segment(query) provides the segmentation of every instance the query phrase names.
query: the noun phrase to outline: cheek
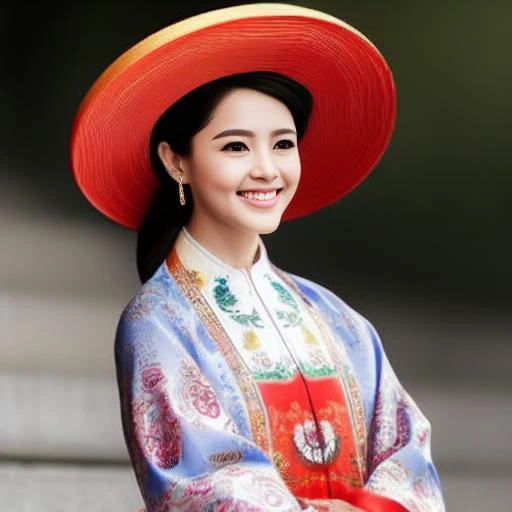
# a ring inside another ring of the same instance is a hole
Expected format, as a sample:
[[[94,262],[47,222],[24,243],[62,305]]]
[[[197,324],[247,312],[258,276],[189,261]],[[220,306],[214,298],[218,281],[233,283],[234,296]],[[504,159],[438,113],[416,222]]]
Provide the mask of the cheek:
[[[227,159],[221,154],[210,154],[205,157],[195,160],[193,164],[193,180],[197,189],[201,190],[201,195],[207,195],[211,200],[216,195],[213,193],[231,193],[239,188],[241,163],[234,160]]]
[[[285,173],[286,177],[285,178],[288,182],[289,185],[298,184],[300,178],[301,172],[301,164],[299,155],[297,154],[294,158],[290,158],[290,160],[287,164],[285,169]]]

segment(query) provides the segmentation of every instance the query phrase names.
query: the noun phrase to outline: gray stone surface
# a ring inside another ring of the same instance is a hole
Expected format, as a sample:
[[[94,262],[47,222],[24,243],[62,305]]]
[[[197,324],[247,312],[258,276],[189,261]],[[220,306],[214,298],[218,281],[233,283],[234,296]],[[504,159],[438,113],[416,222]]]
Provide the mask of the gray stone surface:
[[[14,512],[135,512],[142,507],[142,501],[131,468],[93,467],[84,467],[69,465],[35,465],[16,463],[0,463],[0,510]]]
[[[0,377],[0,410],[7,412],[0,423],[0,456],[7,457],[39,460],[54,459],[92,461],[128,461],[127,454],[122,435],[117,387],[112,379],[107,379],[45,373],[34,374],[26,372],[18,373],[1,372]]]

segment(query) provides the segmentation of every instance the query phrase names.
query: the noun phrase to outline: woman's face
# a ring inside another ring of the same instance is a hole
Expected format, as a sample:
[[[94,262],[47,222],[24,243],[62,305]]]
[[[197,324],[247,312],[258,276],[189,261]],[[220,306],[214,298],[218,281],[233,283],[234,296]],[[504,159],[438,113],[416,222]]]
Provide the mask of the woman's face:
[[[180,162],[184,175],[184,183],[190,184],[194,201],[193,222],[209,229],[230,229],[261,234],[270,233],[277,229],[283,213],[297,189],[301,169],[294,121],[290,112],[284,104],[270,96],[250,89],[236,89],[227,94],[217,106],[209,123],[193,137],[191,155]]]

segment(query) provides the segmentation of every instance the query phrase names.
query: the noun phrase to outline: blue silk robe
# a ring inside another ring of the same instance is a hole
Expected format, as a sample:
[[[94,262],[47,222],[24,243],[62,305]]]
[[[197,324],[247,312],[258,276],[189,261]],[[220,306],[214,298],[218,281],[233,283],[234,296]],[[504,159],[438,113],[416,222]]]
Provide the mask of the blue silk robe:
[[[438,477],[430,455],[430,424],[400,384],[385,355],[379,336],[370,323],[327,289],[311,281],[283,271],[272,264],[260,238],[258,258],[250,270],[236,269],[226,264],[201,245],[183,227],[168,258],[138,292],[123,312],[117,331],[115,352],[123,428],[127,447],[148,512],[181,511],[301,511],[297,498],[340,498],[368,511],[443,512],[444,506]]]

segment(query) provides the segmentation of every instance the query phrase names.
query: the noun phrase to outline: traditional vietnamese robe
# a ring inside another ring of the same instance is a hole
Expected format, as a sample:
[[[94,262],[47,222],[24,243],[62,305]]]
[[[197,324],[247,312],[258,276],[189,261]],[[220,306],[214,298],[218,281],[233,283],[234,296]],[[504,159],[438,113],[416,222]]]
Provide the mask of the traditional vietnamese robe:
[[[379,337],[371,324],[327,289],[311,281],[283,271],[272,264],[260,238],[258,256],[250,270],[233,268],[210,252],[183,227],[168,258],[139,291],[123,312],[117,332],[115,351],[123,427],[128,450],[148,512],[179,511],[291,511],[302,510],[295,497],[343,499],[367,511],[443,512],[444,508],[438,476],[430,456],[430,424],[399,383],[385,355]]]

